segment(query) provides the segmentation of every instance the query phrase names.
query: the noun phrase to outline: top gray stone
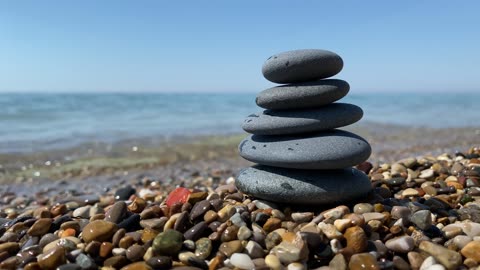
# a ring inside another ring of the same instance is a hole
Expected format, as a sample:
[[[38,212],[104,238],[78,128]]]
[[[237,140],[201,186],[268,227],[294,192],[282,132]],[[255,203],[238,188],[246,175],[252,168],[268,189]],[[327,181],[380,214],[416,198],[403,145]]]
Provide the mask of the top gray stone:
[[[341,71],[343,67],[343,61],[340,56],[331,51],[315,49],[305,49],[301,50],[289,51],[274,55],[267,59],[262,68],[262,72],[265,78],[271,82],[284,84],[289,83],[305,82],[327,78],[335,75]]]

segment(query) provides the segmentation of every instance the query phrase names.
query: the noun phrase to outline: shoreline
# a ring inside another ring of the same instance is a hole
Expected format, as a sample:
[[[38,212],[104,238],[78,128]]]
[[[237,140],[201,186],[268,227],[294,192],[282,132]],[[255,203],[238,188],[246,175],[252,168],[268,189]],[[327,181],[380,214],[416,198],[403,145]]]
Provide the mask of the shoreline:
[[[182,166],[181,162],[199,163],[206,162],[219,163],[223,162],[247,167],[250,163],[240,158],[237,152],[237,145],[245,137],[246,133],[241,134],[221,135],[180,136],[169,140],[162,139],[146,138],[134,140],[127,140],[112,144],[100,142],[86,143],[72,148],[26,153],[0,153],[0,183],[31,182],[43,179],[53,180],[124,174],[128,172],[138,172],[159,169],[166,166]],[[480,128],[471,127],[459,128],[445,128],[411,127],[396,125],[367,123],[354,124],[344,129],[358,134],[371,143],[372,151],[369,161],[373,163],[393,162],[402,158],[413,157],[420,155],[438,155],[444,153],[453,153],[457,151],[465,151],[471,146],[479,146],[480,138]]]

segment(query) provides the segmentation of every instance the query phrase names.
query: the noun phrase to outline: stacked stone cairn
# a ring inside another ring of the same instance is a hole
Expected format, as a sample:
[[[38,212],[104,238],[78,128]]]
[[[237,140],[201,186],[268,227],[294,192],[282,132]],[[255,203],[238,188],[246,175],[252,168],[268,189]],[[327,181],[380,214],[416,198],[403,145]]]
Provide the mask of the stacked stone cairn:
[[[343,67],[343,61],[340,56],[330,51],[313,49],[284,52],[268,58],[262,68],[263,77],[272,82],[283,84],[263,91],[258,94],[256,100],[257,105],[267,110],[248,116],[243,125],[243,129],[251,134],[240,143],[239,152],[242,157],[257,164],[241,171],[237,176],[236,185],[242,192],[264,200],[281,203],[319,205],[324,205],[355,200],[365,196],[371,189],[370,181],[364,173],[352,167],[368,159],[371,153],[371,147],[366,140],[355,134],[337,128],[353,124],[362,118],[363,110],[355,105],[335,102],[345,96],[349,91],[349,84],[343,80],[333,79],[326,79],[339,73]]]

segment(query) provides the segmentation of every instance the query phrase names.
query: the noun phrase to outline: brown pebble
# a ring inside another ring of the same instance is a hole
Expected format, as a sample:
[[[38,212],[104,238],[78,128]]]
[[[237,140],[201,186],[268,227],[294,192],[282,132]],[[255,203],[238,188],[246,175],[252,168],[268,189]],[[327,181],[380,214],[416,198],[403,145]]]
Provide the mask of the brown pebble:
[[[143,246],[137,245],[139,244],[134,244],[127,249],[126,254],[127,259],[133,262],[141,260],[146,251]]]
[[[120,270],[152,270],[152,268],[145,263],[147,262],[135,262],[133,263],[125,266]]]
[[[480,263],[480,241],[473,241],[469,243],[466,246],[461,249],[461,254],[465,257],[471,259],[472,259],[478,263]]]
[[[126,235],[120,239],[120,242],[118,242],[118,246],[122,248],[126,249],[134,243],[135,241],[131,235]]]
[[[6,252],[11,255],[15,255],[19,250],[20,249],[20,245],[18,243],[14,242],[6,242],[8,243],[4,243],[0,244],[0,253]]]
[[[56,247],[42,254],[37,257],[38,261],[38,263],[42,269],[54,269],[59,266],[65,263],[66,261],[65,253],[65,249],[62,247]]]
[[[113,248],[113,244],[109,242],[105,242],[101,243],[99,251],[99,256],[104,258],[108,257],[111,253]]]
[[[344,236],[347,242],[347,247],[351,248],[355,253],[359,253],[364,252],[367,248],[367,240],[368,240],[364,230],[362,228],[358,226],[353,226],[355,227],[351,227],[346,230]]]
[[[49,230],[52,223],[52,219],[50,218],[40,218],[31,226],[27,232],[28,235],[33,236],[41,236],[47,233]]]
[[[129,205],[128,205],[127,209],[132,212],[135,213],[140,213],[145,209],[146,205],[146,201],[143,199],[139,197],[136,197],[133,202]]]
[[[349,263],[349,269],[352,270],[380,270],[380,268],[375,258],[372,254],[368,253],[359,253],[361,254],[356,254],[352,255],[352,256]]]
[[[273,231],[279,228],[281,228],[282,222],[281,220],[277,218],[272,217],[268,219],[267,220],[263,226],[264,231],[268,233]]]
[[[242,252],[242,251],[244,248],[242,244],[242,241],[238,240],[233,240],[235,241],[226,242],[222,243],[219,248],[220,253],[221,252],[228,257],[229,257],[234,253]]]
[[[117,226],[113,223],[108,221],[102,220],[96,220],[91,222],[85,226],[82,232],[82,238],[86,243],[90,242],[94,240],[103,242],[104,241],[110,241],[113,235],[116,231],[117,230]]]
[[[119,269],[124,266],[128,263],[128,260],[123,256],[118,255],[106,259],[103,264],[105,266],[114,267],[112,268]]]
[[[31,262],[26,265],[25,265],[23,269],[26,270],[42,270],[42,269],[38,263],[39,262]]]

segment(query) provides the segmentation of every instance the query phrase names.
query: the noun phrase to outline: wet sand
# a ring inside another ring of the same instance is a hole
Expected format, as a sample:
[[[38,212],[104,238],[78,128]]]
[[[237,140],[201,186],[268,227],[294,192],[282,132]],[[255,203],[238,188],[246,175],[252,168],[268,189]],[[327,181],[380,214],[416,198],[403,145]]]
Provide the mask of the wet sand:
[[[0,183],[19,183],[23,182],[32,183],[47,182],[55,180],[76,180],[94,177],[99,179],[145,173],[149,173],[161,176],[166,175],[180,176],[179,171],[191,171],[191,173],[200,173],[209,168],[226,168],[233,173],[250,164],[238,156],[237,145],[246,134],[238,134],[225,136],[205,136],[193,138],[184,138],[174,141],[143,139],[132,141],[124,141],[113,145],[99,142],[85,144],[72,148],[31,153],[9,154],[0,154]],[[471,127],[465,128],[446,128],[440,129],[364,123],[353,125],[347,129],[364,137],[372,145],[372,154],[368,161],[374,163],[391,162],[408,157],[415,157],[421,155],[438,155],[444,153],[454,153],[458,151],[466,151],[469,147],[480,145],[480,128]]]

